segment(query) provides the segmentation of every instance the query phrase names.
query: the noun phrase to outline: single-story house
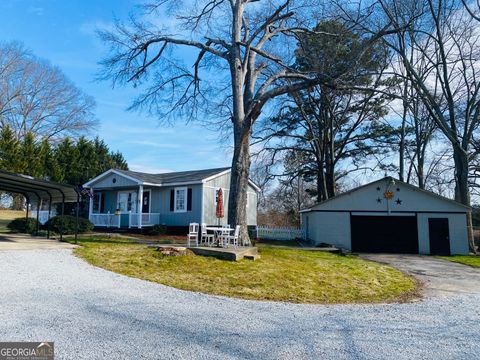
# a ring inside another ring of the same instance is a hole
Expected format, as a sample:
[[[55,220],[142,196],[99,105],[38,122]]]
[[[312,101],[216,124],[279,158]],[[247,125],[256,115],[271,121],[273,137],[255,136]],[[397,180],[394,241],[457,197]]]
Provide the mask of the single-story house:
[[[156,224],[166,225],[169,229],[179,227],[183,228],[193,222],[211,225],[227,225],[228,202],[230,181],[230,168],[211,169],[154,174],[132,171],[110,169],[84,184],[84,188],[88,188],[94,193],[90,200],[89,213],[89,219],[97,227],[137,228],[150,227]],[[247,193],[247,205],[248,225],[256,226],[257,216],[257,194],[259,190],[257,185],[250,181]],[[216,202],[219,188],[223,190],[225,217],[220,219],[216,218]]]
[[[472,209],[460,203],[390,177],[384,178],[354,189],[317,204],[301,212],[302,229],[305,237],[316,244],[325,243],[357,252],[388,253],[413,253],[442,255],[457,254],[468,254],[467,213]]]

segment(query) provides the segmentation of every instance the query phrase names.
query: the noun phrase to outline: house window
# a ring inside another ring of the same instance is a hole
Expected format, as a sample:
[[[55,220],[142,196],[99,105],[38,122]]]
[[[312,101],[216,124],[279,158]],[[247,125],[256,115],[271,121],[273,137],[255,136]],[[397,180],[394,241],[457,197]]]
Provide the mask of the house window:
[[[174,208],[175,212],[186,212],[187,210],[187,190],[186,186],[181,188],[175,188],[174,195],[175,193],[174,202],[175,206]]]
[[[103,193],[94,193],[93,199],[93,203],[92,212],[95,213],[99,213],[101,212],[102,194]]]

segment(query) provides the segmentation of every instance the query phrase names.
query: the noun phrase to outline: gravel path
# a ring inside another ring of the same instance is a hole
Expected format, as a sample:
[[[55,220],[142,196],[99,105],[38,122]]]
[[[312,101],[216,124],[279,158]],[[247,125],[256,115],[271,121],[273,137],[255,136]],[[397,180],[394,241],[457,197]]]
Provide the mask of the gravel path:
[[[480,294],[473,294],[430,299],[412,304],[319,306],[245,301],[187,292],[148,282],[119,275],[96,268],[71,255],[71,250],[0,251],[0,341],[55,341],[56,359],[395,359],[476,359],[480,353]]]

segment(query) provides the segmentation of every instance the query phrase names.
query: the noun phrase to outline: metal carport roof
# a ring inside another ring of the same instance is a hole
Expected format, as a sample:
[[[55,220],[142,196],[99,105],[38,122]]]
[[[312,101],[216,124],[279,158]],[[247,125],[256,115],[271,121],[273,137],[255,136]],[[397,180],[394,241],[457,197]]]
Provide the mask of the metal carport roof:
[[[37,227],[36,232],[38,235],[39,225],[38,220],[40,208],[38,205],[42,200],[48,202],[49,206],[48,212],[50,217],[52,203],[61,203],[61,216],[64,215],[64,203],[69,202],[76,202],[76,216],[75,243],[77,239],[78,230],[79,202],[81,196],[80,192],[73,186],[35,178],[27,175],[12,173],[0,169],[0,190],[20,194],[26,197],[27,203],[27,209],[26,216],[28,219],[28,203],[37,202]],[[60,240],[63,240],[63,216],[61,217]],[[50,223],[48,226],[47,238],[50,238]]]
[[[52,203],[71,202],[77,202],[80,196],[78,190],[73,186],[34,178],[30,176],[12,173],[0,169],[0,190],[22,194],[32,200],[38,200],[38,198],[47,201],[52,201]]]

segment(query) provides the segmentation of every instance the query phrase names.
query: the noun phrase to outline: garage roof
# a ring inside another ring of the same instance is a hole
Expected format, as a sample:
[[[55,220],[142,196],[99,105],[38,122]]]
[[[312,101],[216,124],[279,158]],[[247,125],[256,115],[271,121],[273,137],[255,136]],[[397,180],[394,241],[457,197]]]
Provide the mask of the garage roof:
[[[77,189],[73,186],[35,178],[27,175],[12,173],[6,171],[0,170],[0,190],[14,193],[18,193],[28,197],[31,201],[40,198],[44,200],[49,200],[51,196],[52,202],[58,203],[63,201],[68,202],[76,202],[79,195]]]
[[[456,201],[437,194],[435,193],[404,182],[389,176],[382,178],[377,180],[358,187],[345,192],[324,201],[317,203],[309,208],[301,210],[301,212],[308,212],[313,210],[317,207],[321,207],[325,204],[330,204],[330,202],[334,202],[339,199],[357,192],[360,190],[376,184],[393,182],[395,184],[401,185],[411,190],[419,192],[453,205],[460,208],[463,208],[465,212],[471,211],[471,207],[465,205],[461,203]]]

